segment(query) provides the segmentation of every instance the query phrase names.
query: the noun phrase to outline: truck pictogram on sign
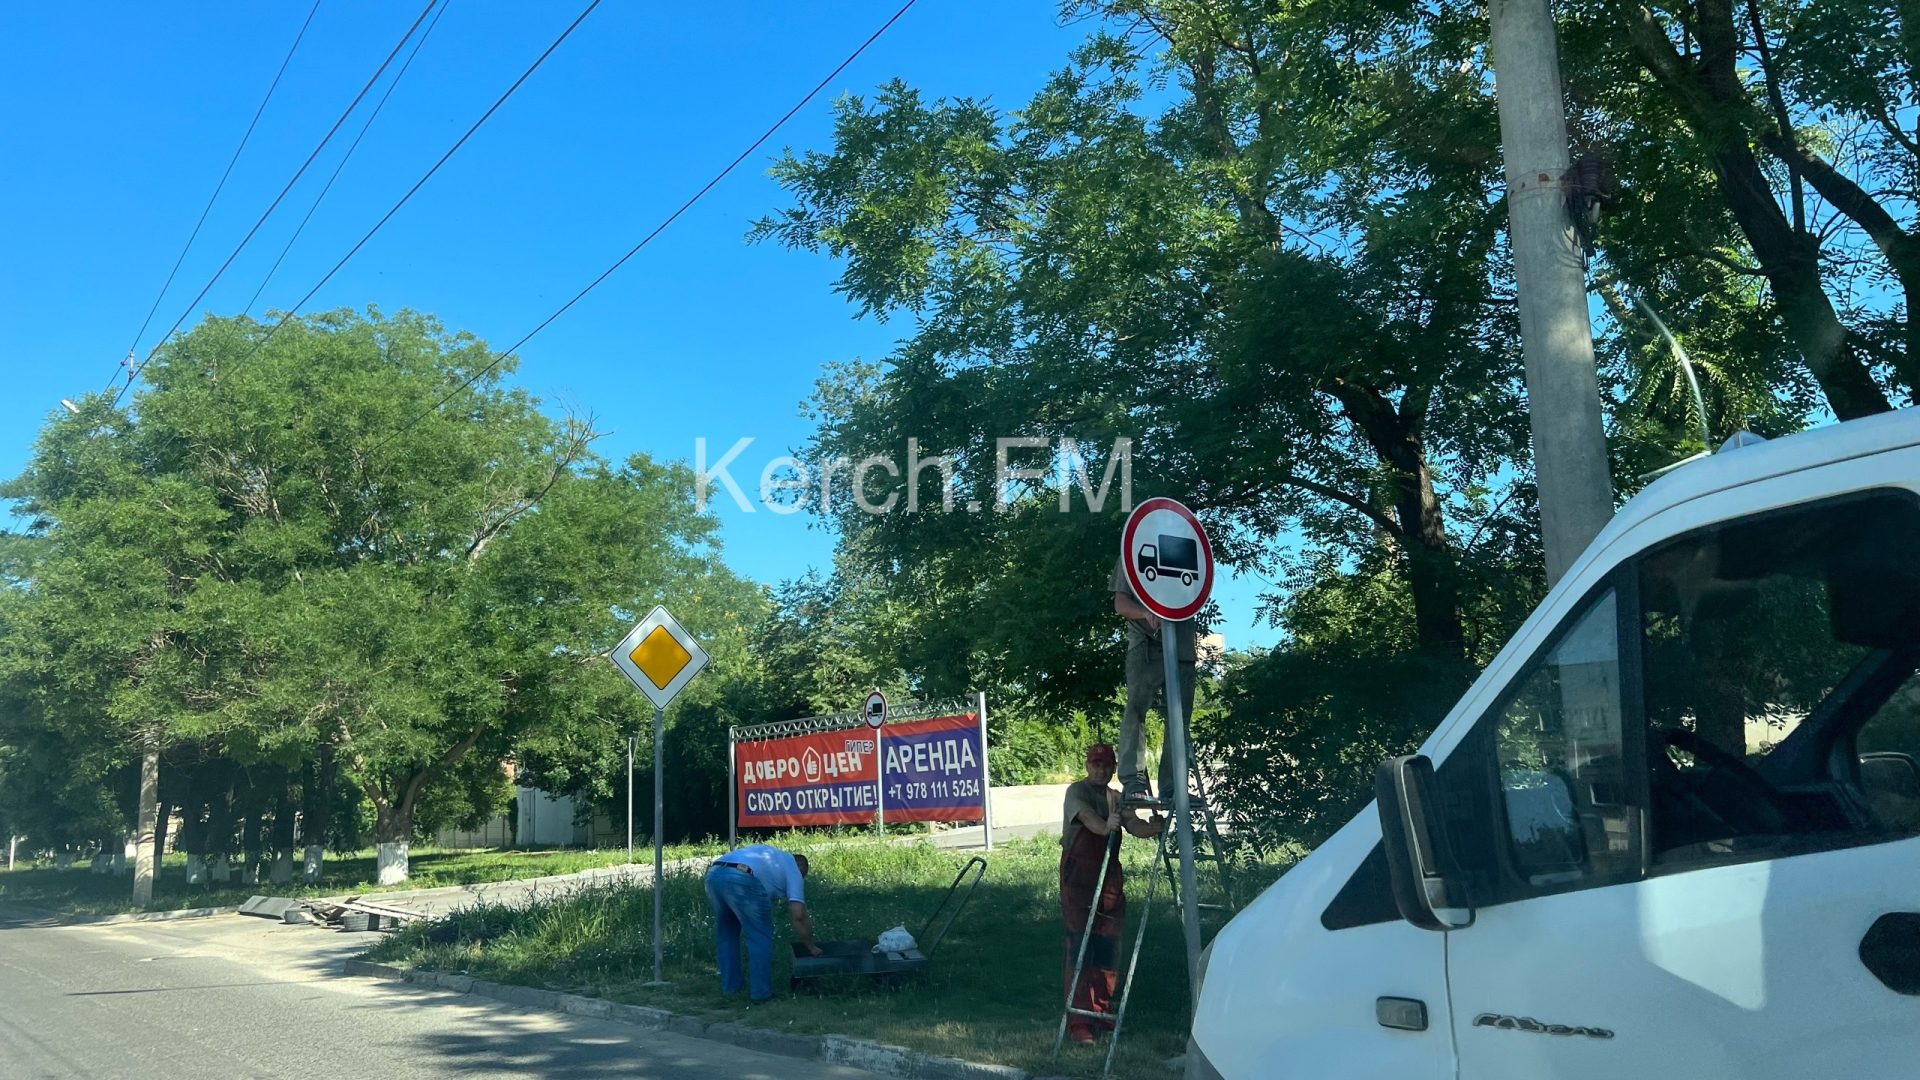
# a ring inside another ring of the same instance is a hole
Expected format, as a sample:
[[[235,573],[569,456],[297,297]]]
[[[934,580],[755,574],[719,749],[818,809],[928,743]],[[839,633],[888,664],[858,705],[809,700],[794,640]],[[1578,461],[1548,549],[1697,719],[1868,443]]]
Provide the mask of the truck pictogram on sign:
[[[1155,581],[1162,574],[1177,576],[1183,585],[1191,586],[1198,575],[1200,568],[1198,544],[1193,538],[1161,534],[1157,538],[1157,544],[1143,542],[1136,553],[1136,571],[1148,581]]]

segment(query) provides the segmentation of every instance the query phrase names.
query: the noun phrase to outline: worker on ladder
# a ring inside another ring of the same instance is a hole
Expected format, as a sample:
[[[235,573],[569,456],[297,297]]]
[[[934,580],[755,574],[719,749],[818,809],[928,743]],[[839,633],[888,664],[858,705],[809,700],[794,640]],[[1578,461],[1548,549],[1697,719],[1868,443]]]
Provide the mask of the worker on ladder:
[[[1116,770],[1116,754],[1110,743],[1095,743],[1086,753],[1087,777],[1069,786],[1064,799],[1060,872],[1060,896],[1065,935],[1063,983],[1070,1008],[1111,1014],[1125,911],[1124,877],[1119,856],[1119,833],[1123,831],[1144,839],[1159,835],[1165,820],[1157,811],[1147,819],[1123,811],[1121,793],[1109,787]],[[1110,1030],[1112,1023],[1074,1015],[1067,1031],[1075,1042],[1092,1042],[1096,1025]],[[1073,985],[1083,935],[1088,935],[1079,987]],[[1097,914],[1093,903],[1096,890],[1100,893]]]
[[[1159,618],[1138,601],[1128,580],[1123,560],[1116,563],[1110,579],[1114,611],[1127,619],[1127,648],[1125,662],[1126,696],[1119,736],[1118,767],[1124,797],[1128,802],[1148,800],[1157,791],[1162,802],[1170,798],[1171,770],[1169,755],[1161,754],[1156,788],[1150,788],[1145,762],[1145,719],[1148,709],[1159,703],[1165,716],[1165,667]],[[1199,628],[1192,619],[1175,624],[1175,640],[1183,714],[1192,723]]]

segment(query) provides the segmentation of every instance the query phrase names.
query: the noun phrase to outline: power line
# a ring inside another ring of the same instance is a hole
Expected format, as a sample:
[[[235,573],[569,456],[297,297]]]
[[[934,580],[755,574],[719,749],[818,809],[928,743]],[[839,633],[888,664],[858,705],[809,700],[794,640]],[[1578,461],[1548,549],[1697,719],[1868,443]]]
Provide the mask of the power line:
[[[269,329],[267,334],[227,369],[229,375],[262,349],[297,313],[412,197],[516,91],[599,5],[602,0],[592,0],[586,7],[507,89],[385,214]]]
[[[145,333],[216,202],[298,48],[322,1],[315,0],[252,118],[202,212],[128,349],[129,359],[134,355],[139,340]],[[119,372],[116,368],[115,379]]]
[[[370,454],[397,438],[461,393],[469,389],[629,261],[756,151],[872,45],[918,1],[907,0],[896,12],[801,99],[711,179],[610,266],[512,345],[497,353],[494,360],[368,450]]]
[[[425,43],[450,5],[442,4],[387,87],[302,219],[287,241],[262,281],[243,309],[242,315],[251,310],[294,245],[353,155]]]
[[[131,371],[126,384],[115,391],[108,404],[116,404],[123,392],[134,383],[159,350],[159,346],[179,328],[228,268],[309,167],[390,65],[439,0],[429,0],[416,18],[363,87],[333,124],[287,183],[165,334],[144,359]]]

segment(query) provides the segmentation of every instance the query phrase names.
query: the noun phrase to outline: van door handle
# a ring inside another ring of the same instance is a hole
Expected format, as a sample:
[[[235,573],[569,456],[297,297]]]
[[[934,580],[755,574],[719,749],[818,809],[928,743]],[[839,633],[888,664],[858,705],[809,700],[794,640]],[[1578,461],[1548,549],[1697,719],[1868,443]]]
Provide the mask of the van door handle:
[[[1877,918],[1863,938],[1859,947],[1860,959],[1870,972],[1890,989],[1902,994],[1920,996],[1920,912],[1890,912]]]

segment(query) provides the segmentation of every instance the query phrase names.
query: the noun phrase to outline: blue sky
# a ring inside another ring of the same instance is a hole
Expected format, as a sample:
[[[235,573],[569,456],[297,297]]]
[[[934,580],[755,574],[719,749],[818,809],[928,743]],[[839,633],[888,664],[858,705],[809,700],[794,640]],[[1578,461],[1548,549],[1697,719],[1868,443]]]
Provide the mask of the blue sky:
[[[515,340],[650,230],[895,12],[900,0],[701,6],[606,0],[515,96],[308,305],[427,310],[500,346]],[[0,319],[8,393],[0,397],[0,474],[20,469],[36,430],[59,399],[102,387],[114,372],[311,4],[304,0],[274,4],[8,5],[0,9],[0,228]],[[861,321],[830,288],[837,268],[828,258],[744,243],[751,221],[785,203],[765,169],[780,147],[826,148],[832,97],[901,77],[930,95],[973,95],[1015,109],[1057,68],[1088,28],[1060,23],[1052,0],[922,0],[761,151],[610,280],[522,350],[518,381],[551,403],[591,411],[608,432],[601,452],[689,459],[701,435],[716,455],[744,435],[756,439],[732,471],[745,484],[810,431],[799,407],[825,362],[885,356],[904,325]],[[580,6],[455,0],[255,308],[287,305],[302,295],[569,22]],[[325,0],[139,351],[177,317],[386,54],[425,1]],[[776,582],[831,563],[832,538],[803,515],[745,514],[720,499],[729,563],[757,580]],[[199,307],[229,315],[247,303],[349,140],[339,136]],[[1258,582],[1221,582],[1229,645],[1271,644],[1276,632],[1252,624]]]

